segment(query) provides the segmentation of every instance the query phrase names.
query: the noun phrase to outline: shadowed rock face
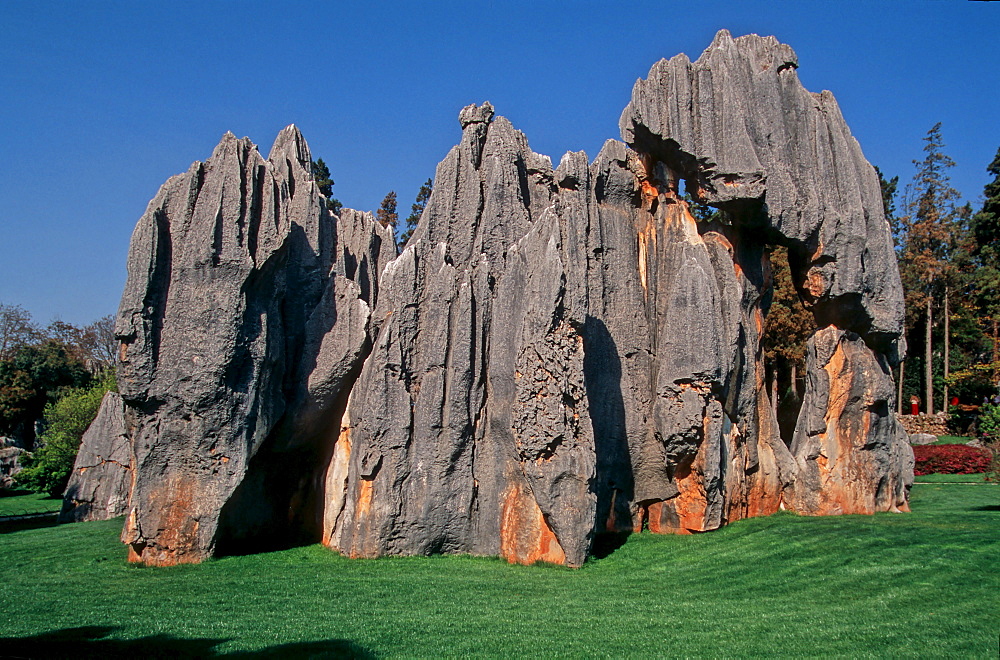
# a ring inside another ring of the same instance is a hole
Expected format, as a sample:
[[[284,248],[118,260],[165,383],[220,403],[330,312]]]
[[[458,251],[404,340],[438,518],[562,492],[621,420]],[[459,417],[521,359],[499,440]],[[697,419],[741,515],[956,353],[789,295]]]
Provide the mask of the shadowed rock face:
[[[699,532],[784,507],[815,514],[905,510],[913,458],[895,419],[889,368],[899,353],[903,297],[876,179],[828,92],[812,95],[798,83],[794,52],[774,39],[722,33],[694,64],[683,55],[659,62],[637,86],[620,122],[625,142],[608,141],[592,163],[583,153],[567,153],[556,168],[488,104],[466,107],[459,116],[463,138],[438,167],[432,196],[412,240],[395,260],[391,232],[354,211],[330,217],[308,175],[309,151],[295,129],[284,130],[266,162],[248,141],[226,136],[210,160],[167,182],[135,230],[117,331],[123,343],[120,379],[136,474],[124,537],[137,561],[171,563],[301,539],[318,540],[352,557],[458,552],[503,556],[511,561],[582,564],[600,534]],[[772,282],[766,246],[788,245],[796,283],[822,328],[810,342],[807,391],[791,448],[783,444],[764,386],[760,339]],[[678,190],[681,179],[693,196],[723,212],[698,222]]]

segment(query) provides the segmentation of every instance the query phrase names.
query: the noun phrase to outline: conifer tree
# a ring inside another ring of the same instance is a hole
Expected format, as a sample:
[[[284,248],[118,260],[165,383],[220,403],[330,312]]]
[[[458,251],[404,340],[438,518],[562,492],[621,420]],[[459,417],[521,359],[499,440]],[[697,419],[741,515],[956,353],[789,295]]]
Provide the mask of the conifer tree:
[[[330,172],[328,167],[322,158],[312,162],[312,171],[313,179],[322,195],[327,198],[326,203],[327,209],[338,216],[343,206],[339,200],[332,197],[332,187],[336,184],[330,177]]]
[[[416,227],[431,195],[433,187],[433,180],[429,177],[426,182],[422,184],[419,190],[414,203],[411,207],[411,213],[405,220],[405,227],[403,232],[401,233],[399,242],[403,247],[407,243]]]
[[[771,303],[766,316],[761,341],[766,363],[769,367],[771,382],[771,403],[777,413],[783,393],[779,383],[787,373],[789,400],[798,403],[797,375],[804,372],[807,342],[816,330],[814,316],[804,307],[794,285],[788,261],[788,250],[784,247],[775,247],[770,254],[773,288]],[[781,400],[780,405],[784,407],[785,403]],[[797,408],[792,416],[797,416]]]
[[[972,259],[977,303],[981,317],[988,326],[988,332],[992,342],[990,360],[990,367],[993,385],[1000,387],[1000,318],[1000,149],[986,170],[994,177],[984,188],[984,201],[982,209],[970,219],[970,232],[972,236]]]
[[[901,229],[899,221],[896,215],[895,199],[898,188],[899,176],[895,176],[891,179],[887,180],[878,166],[873,167],[878,177],[882,196],[884,214],[889,225],[895,246],[899,248],[901,237]]]
[[[900,258],[900,271],[909,310],[922,310],[924,327],[924,404],[927,414],[933,413],[933,325],[935,304],[940,301],[947,311],[953,282],[956,274],[951,262],[960,238],[961,215],[956,205],[960,194],[950,186],[947,170],[955,165],[952,159],[942,152],[944,146],[939,123],[932,127],[925,138],[924,159],[913,161],[918,170],[912,183],[908,188],[907,215],[900,219],[900,230],[903,236]],[[946,346],[950,340],[946,329],[944,341]]]
[[[376,215],[378,221],[384,226],[390,226],[395,228],[398,220],[396,194],[394,191],[390,191],[384,198]]]

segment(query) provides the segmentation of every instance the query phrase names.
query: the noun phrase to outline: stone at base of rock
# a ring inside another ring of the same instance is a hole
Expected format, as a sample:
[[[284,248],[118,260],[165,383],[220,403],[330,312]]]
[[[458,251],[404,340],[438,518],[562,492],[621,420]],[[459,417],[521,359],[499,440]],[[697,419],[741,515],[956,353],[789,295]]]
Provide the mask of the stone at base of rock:
[[[909,436],[909,441],[911,445],[927,445],[934,444],[939,439],[935,435],[924,433],[915,433],[910,435]]]

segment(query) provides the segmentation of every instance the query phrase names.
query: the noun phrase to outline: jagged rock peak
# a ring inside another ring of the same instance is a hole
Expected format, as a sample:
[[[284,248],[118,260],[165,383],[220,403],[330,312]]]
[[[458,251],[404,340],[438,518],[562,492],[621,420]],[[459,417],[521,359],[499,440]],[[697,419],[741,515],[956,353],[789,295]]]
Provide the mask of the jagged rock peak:
[[[316,461],[316,436],[349,388],[368,350],[370,309],[376,303],[379,273],[396,252],[391,230],[380,227],[370,215],[344,211],[344,222],[328,213],[316,186],[311,181],[309,148],[293,125],[280,132],[266,161],[251,141],[226,133],[210,159],[167,181],[137,224],[130,246],[127,280],[115,330],[121,345],[118,378],[133,454],[134,477],[128,519],[123,535],[133,560],[156,564],[199,561],[220,549],[228,552],[259,541],[265,532],[282,534],[293,499],[301,505],[299,529],[309,526],[308,504],[296,499],[296,485],[287,481],[288,464],[307,465]]]
[[[749,34],[734,38],[728,30],[722,28],[716,34],[711,44],[698,59],[709,57],[717,51],[721,51],[731,56],[747,54],[752,55],[755,69],[762,71],[775,67],[779,71],[787,67],[798,68],[798,58],[791,46],[781,43],[775,36],[766,36],[762,37],[756,34]]]
[[[307,143],[296,125],[291,124],[278,133],[267,159],[275,164],[281,157],[297,162],[311,177],[311,168],[312,156]]]
[[[475,123],[488,123],[492,121],[494,114],[494,108],[490,102],[486,101],[481,105],[471,104],[463,108],[460,112],[459,116],[460,126],[464,129],[469,125]]]
[[[822,326],[831,323],[858,333],[876,349],[895,357],[903,319],[903,300],[877,178],[847,126],[832,93],[812,94],[797,80],[795,51],[771,37],[748,35],[734,39],[722,31],[693,64],[685,58],[662,60],[652,67],[646,80],[638,80],[619,123],[623,139],[634,149],[664,163],[699,200],[738,216],[762,222],[771,242],[786,244],[802,270],[796,274],[805,303],[814,308]]]

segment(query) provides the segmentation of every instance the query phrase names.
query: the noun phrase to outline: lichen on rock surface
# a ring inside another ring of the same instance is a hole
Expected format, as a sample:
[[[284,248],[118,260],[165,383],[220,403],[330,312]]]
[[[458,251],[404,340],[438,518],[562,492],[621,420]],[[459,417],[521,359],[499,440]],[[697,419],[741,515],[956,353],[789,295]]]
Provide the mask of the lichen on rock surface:
[[[354,210],[331,216],[311,180],[309,147],[292,126],[281,133],[266,161],[249,141],[226,135],[211,158],[165,184],[135,229],[117,333],[122,342],[119,376],[134,480],[124,535],[135,560],[161,565],[303,541],[319,541],[351,557],[460,552],[580,566],[604,534],[703,532],[736,520],[789,508],[811,515],[906,510],[913,455],[894,415],[890,368],[901,352],[902,294],[877,180],[829,93],[811,94],[797,81],[795,52],[771,37],[732,37],[723,30],[695,63],[682,55],[658,63],[635,86],[620,123],[623,141],[609,140],[591,163],[583,152],[567,153],[556,167],[487,102],[460,111],[461,140],[438,166],[433,192],[410,242],[397,257],[391,231]],[[787,246],[796,287],[821,328],[810,342],[805,402],[790,446],[782,440],[764,384],[761,337],[772,285],[767,247]],[[694,199],[719,210],[709,219],[695,218],[681,184]]]

